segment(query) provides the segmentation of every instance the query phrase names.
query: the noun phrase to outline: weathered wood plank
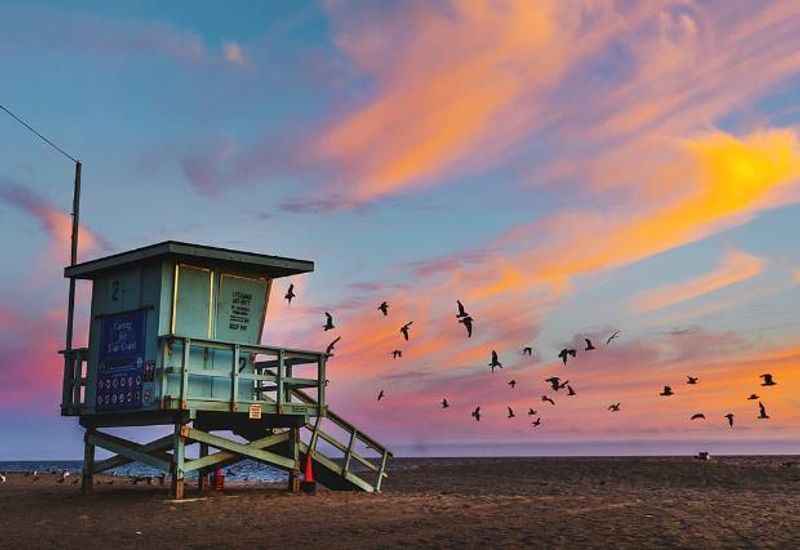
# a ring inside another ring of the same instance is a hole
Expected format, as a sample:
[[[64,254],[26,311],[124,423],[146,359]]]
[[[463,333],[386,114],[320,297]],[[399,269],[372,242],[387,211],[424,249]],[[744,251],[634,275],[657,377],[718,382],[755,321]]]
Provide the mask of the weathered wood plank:
[[[219,452],[186,462],[184,469],[187,472],[210,467],[228,461],[237,457],[238,453],[226,450],[221,450]],[[262,450],[284,442],[289,439],[289,431],[283,433],[269,436],[246,444],[246,447],[258,450]]]
[[[142,450],[142,445],[108,434],[100,432],[95,432],[87,435],[87,440],[89,443],[103,448],[136,461],[142,462],[162,471],[169,472],[171,468],[171,463]]]
[[[246,456],[253,459],[284,468],[290,469],[294,468],[295,464],[293,460],[271,452],[250,447],[249,445],[240,443],[217,436],[192,428],[185,429],[185,437],[195,441],[206,443],[215,448]]]

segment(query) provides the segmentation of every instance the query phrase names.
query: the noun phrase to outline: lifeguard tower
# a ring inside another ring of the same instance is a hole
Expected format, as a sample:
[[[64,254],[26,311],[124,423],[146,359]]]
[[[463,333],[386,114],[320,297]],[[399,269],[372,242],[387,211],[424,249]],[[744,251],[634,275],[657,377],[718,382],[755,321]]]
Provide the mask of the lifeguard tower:
[[[82,491],[92,491],[93,475],[137,460],[171,475],[173,497],[183,499],[186,474],[197,471],[200,490],[210,471],[248,458],[289,472],[290,490],[297,491],[300,473],[310,456],[317,481],[334,490],[380,491],[391,452],[326,407],[326,352],[265,346],[260,343],[273,279],[314,271],[314,262],[178,242],[169,241],[66,267],[65,278],[93,281],[88,348],[63,350],[65,361],[61,415],[78,417],[86,431]],[[144,445],[108,433],[103,428],[168,425],[172,433]],[[105,460],[95,461],[96,446],[117,454]],[[199,443],[197,458],[187,458],[186,448]]]

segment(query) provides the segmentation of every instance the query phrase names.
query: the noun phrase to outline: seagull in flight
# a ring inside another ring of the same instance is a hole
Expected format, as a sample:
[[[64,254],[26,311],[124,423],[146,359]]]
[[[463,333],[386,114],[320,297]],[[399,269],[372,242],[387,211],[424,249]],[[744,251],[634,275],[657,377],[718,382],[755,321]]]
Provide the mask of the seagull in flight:
[[[687,375],[687,382],[685,382],[689,385],[696,385],[698,382],[699,378],[690,376]]]
[[[759,377],[763,379],[763,381],[762,386],[772,386],[777,384],[773,379],[773,375],[768,373],[767,374],[763,374]]]
[[[589,351],[594,350],[596,349],[589,338],[584,338],[586,344],[585,351]]]
[[[377,401],[379,401],[383,399],[385,394],[383,389],[381,389],[377,397]]]
[[[441,407],[444,409],[449,407],[450,406],[448,400],[445,398],[443,398],[441,402]]]
[[[389,304],[385,301],[383,301],[379,306],[377,309],[382,312],[384,316],[388,315]]]
[[[568,391],[567,395],[570,396],[575,396],[576,394],[576,393],[571,386],[572,385],[568,385],[566,386]]]
[[[551,377],[547,379],[546,378],[545,382],[549,383],[553,389],[554,391],[558,391],[560,389],[560,385],[561,379],[558,377]]]
[[[574,349],[569,349],[565,348],[561,350],[561,351],[558,355],[558,357],[562,359],[564,365],[566,366],[568,358],[570,354],[573,358],[576,357],[576,350]]]
[[[510,389],[514,389],[517,383],[515,379],[511,379],[507,384],[512,388]]]
[[[730,427],[733,428],[734,424],[734,415],[733,413],[729,413],[724,416],[728,421]]]
[[[473,324],[473,318],[469,315],[459,318],[458,322],[464,324],[467,331],[468,338],[471,338],[472,334]]]
[[[544,394],[541,398],[542,402],[548,402],[552,405],[555,405],[555,403],[549,396],[545,395]]]
[[[335,328],[332,315],[328,312],[325,312],[326,322],[323,326],[324,331],[327,331]]]
[[[525,346],[527,347],[523,347],[522,352],[523,356],[524,355],[532,356],[533,349],[529,346]]]
[[[290,284],[286,294],[285,293],[285,298],[290,305],[292,301],[292,299],[296,297],[296,295],[294,292],[294,283]]]
[[[512,408],[511,407],[507,407],[508,414],[507,412],[507,418],[514,418],[515,416],[515,414]]]
[[[391,354],[393,357],[393,359],[401,358],[402,356],[402,350],[396,349],[392,351]]]
[[[335,339],[327,346],[326,351],[327,355],[333,355],[333,351],[337,342],[341,340],[341,336],[339,336]]]
[[[702,413],[696,413],[690,417],[690,420],[695,420],[700,419],[705,420],[706,418],[704,414]]]
[[[532,409],[534,408],[529,408],[528,413],[526,413],[530,416],[534,416],[538,414],[537,410]]]
[[[403,325],[400,329],[400,331],[403,335],[406,341],[410,340],[409,339],[409,331],[410,327],[413,323],[413,321],[412,321]]]
[[[480,420],[481,415],[480,410],[480,406],[477,406],[471,414],[471,415],[475,420],[479,422]]]
[[[761,398],[757,395],[758,394],[753,393],[751,393],[749,397],[746,399],[751,400],[757,400]]]
[[[764,405],[760,400],[758,404],[760,412],[758,417],[756,418],[761,419],[767,419],[771,418],[767,415],[765,406]]]
[[[608,345],[614,340],[621,334],[621,331],[620,330],[616,330],[614,333],[609,336],[606,342],[606,345]]]
[[[464,306],[460,300],[457,300],[457,307],[458,309],[457,318],[461,318],[469,316],[469,315],[466,311]]]
[[[620,411],[621,403],[619,402],[616,403],[612,404],[608,407],[608,410],[611,412],[618,412]]]
[[[534,427],[538,427],[541,423],[541,418],[539,417],[537,417],[535,421],[532,422],[532,426]]]
[[[503,368],[502,364],[499,360],[497,352],[494,350],[492,350],[491,355],[491,361],[488,366],[490,366],[492,372],[494,372],[495,368],[500,367],[498,368]]]
[[[670,396],[674,395],[672,388],[669,386],[664,386],[662,392],[658,395],[663,396]]]

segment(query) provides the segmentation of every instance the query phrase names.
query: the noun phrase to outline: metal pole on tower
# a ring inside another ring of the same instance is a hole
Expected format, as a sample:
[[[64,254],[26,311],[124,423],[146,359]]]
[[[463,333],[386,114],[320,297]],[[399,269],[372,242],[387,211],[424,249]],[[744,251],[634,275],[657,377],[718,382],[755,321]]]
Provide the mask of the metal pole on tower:
[[[81,185],[81,175],[82,165],[80,161],[75,161],[75,173],[73,198],[72,219],[70,260],[70,266],[76,265],[77,261],[79,230],[80,199]],[[69,286],[67,316],[66,339],[65,349],[68,353],[72,350],[75,298],[76,282],[74,278],[69,278]]]

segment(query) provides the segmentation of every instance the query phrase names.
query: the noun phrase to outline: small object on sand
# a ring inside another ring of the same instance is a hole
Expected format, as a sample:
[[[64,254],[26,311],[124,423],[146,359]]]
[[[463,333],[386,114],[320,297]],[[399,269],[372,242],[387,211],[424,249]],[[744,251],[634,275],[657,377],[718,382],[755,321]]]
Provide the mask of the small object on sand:
[[[64,483],[69,476],[71,475],[69,471],[65,470],[63,470],[60,476],[57,480],[58,483]]]
[[[2,473],[0,473],[0,484],[5,484],[7,481],[7,477]]]
[[[706,451],[702,451],[697,454],[695,458],[699,460],[702,460],[706,461],[711,460],[711,456],[710,452]]]

